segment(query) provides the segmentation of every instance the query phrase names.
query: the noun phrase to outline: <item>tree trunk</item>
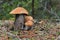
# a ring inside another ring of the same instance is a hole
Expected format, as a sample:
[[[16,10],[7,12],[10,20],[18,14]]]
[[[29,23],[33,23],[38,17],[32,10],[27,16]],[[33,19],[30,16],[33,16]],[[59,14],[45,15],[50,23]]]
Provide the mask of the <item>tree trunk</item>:
[[[34,19],[34,0],[32,0],[32,15]]]

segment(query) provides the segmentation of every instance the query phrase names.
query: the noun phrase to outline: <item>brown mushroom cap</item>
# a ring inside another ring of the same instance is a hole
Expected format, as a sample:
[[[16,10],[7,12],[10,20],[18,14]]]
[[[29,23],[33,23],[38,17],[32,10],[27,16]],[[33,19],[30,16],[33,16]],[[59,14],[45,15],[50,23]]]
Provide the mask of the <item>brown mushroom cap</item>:
[[[28,11],[22,7],[18,7],[16,8],[9,13],[11,14],[27,14],[28,16]]]
[[[31,21],[27,21],[26,23],[25,21],[25,25],[29,27],[33,26],[34,23]]]
[[[25,16],[25,22],[29,21],[33,21],[33,17],[31,16]]]

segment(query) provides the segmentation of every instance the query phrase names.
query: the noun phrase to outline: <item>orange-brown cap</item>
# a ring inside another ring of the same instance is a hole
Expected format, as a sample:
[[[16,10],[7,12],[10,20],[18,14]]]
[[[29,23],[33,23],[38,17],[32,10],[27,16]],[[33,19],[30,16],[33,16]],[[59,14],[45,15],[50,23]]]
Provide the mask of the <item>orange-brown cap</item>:
[[[34,23],[31,21],[27,21],[26,23],[25,21],[25,25],[29,27],[33,26]]]
[[[18,7],[16,8],[9,13],[11,14],[27,14],[28,16],[28,11],[22,7]]]
[[[25,22],[29,21],[33,21],[33,17],[31,16],[25,16]]]

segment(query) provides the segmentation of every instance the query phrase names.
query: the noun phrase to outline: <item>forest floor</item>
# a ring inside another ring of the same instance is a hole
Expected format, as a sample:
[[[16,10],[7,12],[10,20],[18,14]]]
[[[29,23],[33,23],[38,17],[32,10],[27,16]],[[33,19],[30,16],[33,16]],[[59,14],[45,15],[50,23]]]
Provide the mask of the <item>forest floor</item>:
[[[42,22],[44,23],[33,25],[35,26],[33,30],[35,31],[32,33],[36,33],[38,35],[28,38],[29,36],[25,38],[24,36],[24,38],[20,38],[20,36],[24,35],[23,34],[17,31],[13,31],[9,30],[12,26],[13,25],[13,21],[5,21],[7,22],[3,21],[0,21],[0,40],[60,40],[60,22]],[[26,34],[27,36],[27,33]],[[19,34],[21,35],[18,35]]]

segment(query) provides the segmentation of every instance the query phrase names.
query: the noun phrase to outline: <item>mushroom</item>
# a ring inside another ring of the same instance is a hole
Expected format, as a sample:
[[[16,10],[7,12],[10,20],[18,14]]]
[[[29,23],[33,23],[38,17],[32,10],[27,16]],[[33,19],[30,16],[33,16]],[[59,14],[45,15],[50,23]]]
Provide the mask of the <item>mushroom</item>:
[[[10,14],[14,14],[15,15],[15,19],[14,26],[15,26],[14,29],[16,30],[20,29],[18,30],[23,29],[24,29],[24,18],[27,14],[28,16],[28,11],[22,7],[18,7],[16,8],[10,12]]]
[[[25,16],[25,22],[29,21],[33,21],[33,17],[31,16]]]
[[[32,16],[25,16],[25,22],[26,30],[30,30],[34,27],[31,27],[34,25],[33,18]]]
[[[22,7],[18,7],[16,8],[9,13],[11,14],[27,14],[28,16],[28,11]]]
[[[34,23],[32,21],[28,21],[26,22],[25,23],[25,30],[27,30],[28,31],[33,29],[33,27]]]
[[[32,27],[34,23],[32,21],[28,21],[24,23],[26,24],[25,25],[29,27]]]

